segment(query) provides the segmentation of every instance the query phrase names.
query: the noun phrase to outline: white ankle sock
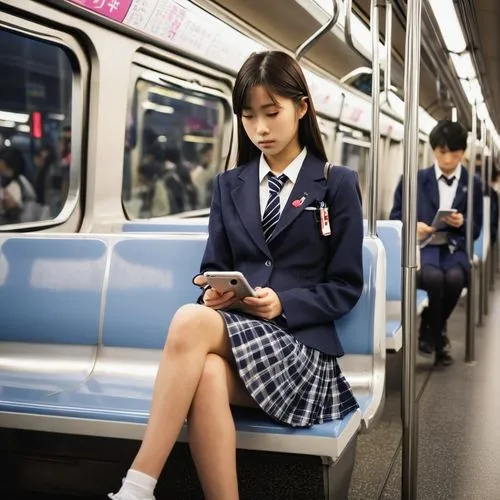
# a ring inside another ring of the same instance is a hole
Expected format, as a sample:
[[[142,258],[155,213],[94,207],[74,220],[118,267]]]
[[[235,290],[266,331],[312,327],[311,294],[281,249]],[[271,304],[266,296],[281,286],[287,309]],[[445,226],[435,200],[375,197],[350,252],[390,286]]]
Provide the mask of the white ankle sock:
[[[122,487],[116,495],[117,500],[125,499],[123,500],[153,500],[153,494],[157,481],[157,480],[150,476],[139,471],[129,469],[126,476],[123,481]]]

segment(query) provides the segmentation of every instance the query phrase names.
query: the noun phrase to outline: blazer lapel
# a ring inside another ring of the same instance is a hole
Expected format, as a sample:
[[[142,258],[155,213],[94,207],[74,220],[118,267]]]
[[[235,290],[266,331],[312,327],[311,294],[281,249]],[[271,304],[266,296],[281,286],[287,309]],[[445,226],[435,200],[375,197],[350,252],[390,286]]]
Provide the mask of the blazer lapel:
[[[459,212],[460,207],[466,205],[462,205],[465,201],[467,194],[468,188],[467,183],[468,185],[468,173],[465,167],[463,165],[461,168],[461,174],[460,178],[458,182],[456,193],[452,204],[452,208],[456,208]]]
[[[326,193],[326,182],[324,182],[324,162],[316,158],[312,154],[308,153],[305,159],[289,198],[282,210],[282,213],[274,231],[268,242],[269,243],[290,225],[304,210],[308,206],[317,201],[323,201]],[[303,203],[298,207],[293,207],[293,201],[304,197],[305,198]]]
[[[438,184],[436,178],[435,173],[434,166],[427,168],[426,177],[424,183],[424,187],[425,187],[423,195],[427,197],[436,212],[439,209],[440,201]]]
[[[271,255],[264,238],[261,219],[259,197],[259,181],[258,177],[259,167],[259,160],[255,159],[245,167],[237,167],[242,169],[238,177],[238,183],[231,193],[233,203],[245,229],[253,241],[264,254],[271,257]]]

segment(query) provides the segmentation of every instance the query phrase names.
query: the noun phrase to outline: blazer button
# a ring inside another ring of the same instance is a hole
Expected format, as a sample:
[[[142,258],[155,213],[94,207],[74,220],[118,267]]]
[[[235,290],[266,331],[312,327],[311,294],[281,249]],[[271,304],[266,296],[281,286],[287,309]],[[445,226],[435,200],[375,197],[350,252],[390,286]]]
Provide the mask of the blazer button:
[[[272,262],[271,260],[267,260],[265,263],[266,268],[267,267],[271,267],[272,266]]]

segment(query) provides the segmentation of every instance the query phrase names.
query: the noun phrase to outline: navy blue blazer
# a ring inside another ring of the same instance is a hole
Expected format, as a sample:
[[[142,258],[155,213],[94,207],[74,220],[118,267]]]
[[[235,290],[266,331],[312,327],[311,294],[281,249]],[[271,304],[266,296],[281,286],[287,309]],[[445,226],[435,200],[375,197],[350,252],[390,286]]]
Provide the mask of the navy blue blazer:
[[[459,228],[454,228],[450,226],[447,230],[450,242],[457,249],[452,253],[447,253],[443,259],[442,248],[429,245],[421,249],[421,265],[432,265],[447,269],[459,264],[467,271],[470,267],[466,246],[466,226],[468,181],[469,173],[462,165],[461,173],[452,207],[457,209],[464,217],[464,224]],[[431,225],[434,217],[440,205],[438,184],[433,166],[418,171],[417,182],[417,221]],[[476,240],[481,232],[483,217],[483,201],[481,180],[475,175],[474,179],[473,236]],[[389,219],[402,220],[402,177],[394,194],[394,202]]]
[[[363,284],[362,253],[363,228],[360,190],[356,173],[344,167],[336,166],[332,169],[327,183],[324,177],[324,162],[308,153],[293,189],[271,238],[266,245],[262,229],[259,196],[259,159],[254,160],[218,175],[215,180],[209,223],[209,236],[200,271],[241,271],[252,286],[271,287],[280,298],[288,331],[304,344],[330,355],[341,356],[343,352],[333,322],[351,310],[361,295]],[[328,205],[332,234],[328,237],[321,237],[316,212],[304,208],[318,205],[322,200]],[[301,207],[292,207],[292,201],[306,196]]]

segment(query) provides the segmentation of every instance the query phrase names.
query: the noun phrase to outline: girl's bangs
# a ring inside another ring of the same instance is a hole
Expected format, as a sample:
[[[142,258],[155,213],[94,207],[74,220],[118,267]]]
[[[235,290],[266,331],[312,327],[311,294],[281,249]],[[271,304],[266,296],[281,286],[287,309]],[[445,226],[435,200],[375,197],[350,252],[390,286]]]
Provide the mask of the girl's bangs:
[[[263,86],[272,102],[276,105],[278,104],[276,97],[279,93],[270,85],[256,79],[255,81],[249,82],[241,88],[241,93],[237,93],[236,98],[234,104],[234,112],[240,117],[244,109],[251,109],[250,99],[251,101],[251,94],[252,90],[259,86]]]

